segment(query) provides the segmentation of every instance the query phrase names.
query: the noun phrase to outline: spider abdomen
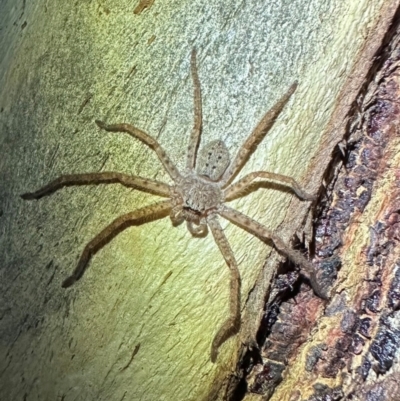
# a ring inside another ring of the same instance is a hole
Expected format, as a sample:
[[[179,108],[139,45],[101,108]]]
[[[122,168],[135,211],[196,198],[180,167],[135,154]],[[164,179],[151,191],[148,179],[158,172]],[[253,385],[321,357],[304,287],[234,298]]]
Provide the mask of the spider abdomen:
[[[205,145],[199,152],[198,157],[196,163],[196,168],[198,176],[203,176],[208,178],[212,181],[216,182],[221,178],[228,166],[230,162],[230,158],[229,151],[225,144],[222,140],[215,140]]]

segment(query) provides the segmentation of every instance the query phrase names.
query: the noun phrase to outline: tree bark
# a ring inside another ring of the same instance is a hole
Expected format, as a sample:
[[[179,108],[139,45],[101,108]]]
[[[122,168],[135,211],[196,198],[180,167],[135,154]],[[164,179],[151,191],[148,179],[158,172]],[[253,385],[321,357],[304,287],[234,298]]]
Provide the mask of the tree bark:
[[[374,104],[374,89],[363,90],[371,79],[373,62],[386,43],[388,61],[397,45],[385,38],[399,4],[398,0],[255,2],[150,1],[80,2],[4,0],[0,20],[0,178],[0,398],[6,400],[173,400],[304,399],[325,394],[378,391],[373,371],[393,394],[396,356],[385,349],[384,343],[397,344],[396,308],[397,290],[395,178],[397,161],[395,128],[390,128],[381,139],[365,131],[377,112],[396,114],[396,102],[387,99],[384,108],[379,102],[398,84],[382,65],[375,88],[381,99]],[[222,138],[233,155],[265,113],[296,80],[299,87],[269,134],[243,169],[239,178],[252,171],[265,170],[292,176],[313,194],[320,193],[319,208],[271,185],[230,204],[261,222],[289,243],[296,236],[307,249],[314,243],[310,224],[313,210],[317,211],[315,259],[320,281],[332,292],[328,303],[315,296],[293,268],[288,274],[282,257],[270,246],[225,222],[224,229],[238,261],[242,280],[242,322],[240,332],[222,346],[216,363],[210,362],[210,343],[229,311],[229,271],[211,235],[200,239],[191,237],[184,226],[172,227],[168,218],[126,230],[95,255],[82,279],[69,289],[60,288],[63,280],[71,274],[85,245],[116,217],[159,200],[156,196],[111,185],[66,188],[38,201],[23,201],[19,195],[36,189],[62,174],[114,171],[170,182],[155,154],[128,136],[100,132],[93,120],[131,123],[158,139],[180,170],[184,168],[187,143],[193,123],[193,91],[190,73],[190,52],[195,46],[203,100],[203,143]],[[377,171],[364,187],[356,183],[350,195],[371,199],[338,226],[337,238],[323,231],[342,193],[336,182],[347,184],[353,152],[358,149],[360,161],[366,148],[380,166],[362,166]],[[280,344],[276,321],[295,333]],[[331,237],[343,243],[327,258],[323,253]],[[351,108],[359,103],[359,124],[348,125]],[[388,144],[382,153],[374,142]],[[346,341],[360,347],[350,351]],[[340,159],[338,143],[346,156]],[[362,249],[362,238],[371,241]],[[378,259],[389,248],[389,256]],[[332,281],[339,265],[338,279]],[[365,219],[364,227],[356,218]],[[392,168],[386,166],[389,155]]]
[[[267,299],[264,320],[258,334],[261,359],[248,354],[243,360],[243,369],[251,363],[252,369],[243,382],[248,386],[245,400],[354,400],[361,401],[400,400],[400,367],[398,363],[400,340],[400,320],[399,203],[400,141],[399,137],[400,115],[400,16],[398,12],[358,96],[349,121],[346,136],[333,156],[325,177],[326,188],[320,195],[314,223],[314,263],[321,281],[327,285],[331,282],[331,299],[325,303],[317,300],[308,287],[302,284],[293,287],[292,273],[280,275]]]

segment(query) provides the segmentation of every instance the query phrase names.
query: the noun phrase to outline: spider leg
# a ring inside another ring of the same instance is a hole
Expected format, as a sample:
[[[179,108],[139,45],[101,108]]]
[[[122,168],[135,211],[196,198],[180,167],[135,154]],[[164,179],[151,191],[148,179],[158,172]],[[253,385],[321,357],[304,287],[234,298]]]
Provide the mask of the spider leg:
[[[191,134],[189,142],[186,167],[190,171],[194,168],[195,164],[197,149],[198,149],[202,126],[202,108],[201,89],[196,64],[196,49],[193,49],[191,55],[191,73],[193,81],[194,89],[194,125]]]
[[[232,250],[228,241],[218,220],[217,215],[211,215],[206,219],[209,225],[213,236],[230,270],[230,315],[218,331],[213,340],[211,348],[211,361],[215,363],[218,353],[218,349],[228,338],[237,333],[240,327],[240,290],[241,284],[240,273]]]
[[[93,185],[115,183],[119,183],[127,187],[134,188],[160,196],[165,197],[170,197],[170,186],[161,182],[155,180],[147,179],[136,176],[130,176],[125,174],[114,172],[100,172],[98,173],[90,173],[66,175],[61,176],[51,182],[38,190],[34,192],[22,194],[21,197],[26,200],[37,199],[50,194],[66,186],[81,185]]]
[[[277,235],[255,220],[247,216],[242,213],[227,206],[225,206],[218,211],[221,216],[227,219],[236,225],[263,240],[268,239],[272,240],[277,250],[286,256],[296,264],[301,266],[303,272],[309,280],[312,287],[316,295],[323,299],[329,299],[315,277],[315,269],[312,263],[307,260],[301,253],[291,248]]]
[[[81,278],[92,256],[121,232],[131,226],[136,226],[165,217],[168,215],[171,209],[171,204],[170,200],[165,200],[160,202],[147,206],[121,216],[116,219],[104,229],[86,245],[81,255],[77,266],[71,276],[64,280],[62,284],[63,289],[69,287]]]
[[[275,181],[288,187],[300,198],[304,200],[311,200],[315,199],[315,196],[308,193],[291,177],[279,174],[269,172],[261,171],[256,171],[258,172],[253,172],[247,175],[237,182],[231,185],[224,190],[225,201],[230,201],[238,197],[241,197],[247,195],[251,185],[255,183],[260,183],[260,181],[255,181],[259,178]]]
[[[271,128],[291,96],[297,88],[297,84],[295,81],[288,90],[277,102],[264,116],[253,131],[240,148],[236,156],[224,174],[220,183],[221,187],[226,186],[240,171],[245,163]]]
[[[124,123],[120,124],[109,125],[99,120],[95,120],[95,122],[100,128],[110,132],[123,132],[127,133],[133,137],[138,139],[155,151],[159,159],[163,165],[165,169],[173,180],[176,181],[180,178],[180,174],[178,170],[174,164],[159,143],[153,138],[149,135],[143,131],[129,124]]]

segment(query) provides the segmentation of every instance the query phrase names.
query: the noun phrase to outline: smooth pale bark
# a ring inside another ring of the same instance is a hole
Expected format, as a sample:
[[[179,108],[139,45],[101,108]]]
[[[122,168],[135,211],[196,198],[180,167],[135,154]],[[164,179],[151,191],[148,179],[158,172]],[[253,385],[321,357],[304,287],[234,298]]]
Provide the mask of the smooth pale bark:
[[[387,0],[256,2],[157,1],[141,7],[131,2],[30,2],[5,0],[1,3],[0,82],[0,295],[0,399],[129,400],[201,400],[222,399],[243,347],[254,339],[268,287],[280,258],[270,247],[227,223],[222,223],[239,264],[242,280],[243,322],[241,332],[222,346],[216,364],[210,362],[210,342],[228,313],[229,272],[211,236],[194,240],[183,225],[175,229],[167,219],[124,231],[93,258],[84,277],[69,290],[61,289],[61,283],[73,270],[84,245],[116,217],[160,199],[153,196],[113,185],[64,189],[38,201],[23,201],[18,195],[38,188],[61,174],[115,170],[170,182],[155,154],[138,141],[99,130],[93,120],[131,123],[157,138],[181,170],[185,165],[185,151],[193,122],[192,82],[189,69],[191,48],[196,47],[203,102],[203,143],[222,137],[233,154],[269,108],[297,79],[299,86],[285,111],[237,178],[256,170],[267,170],[292,176],[311,192],[317,193],[334,147],[343,138],[349,107],[356,97],[399,1]],[[276,231],[287,241],[301,229],[311,204],[273,188],[261,190],[231,204]]]

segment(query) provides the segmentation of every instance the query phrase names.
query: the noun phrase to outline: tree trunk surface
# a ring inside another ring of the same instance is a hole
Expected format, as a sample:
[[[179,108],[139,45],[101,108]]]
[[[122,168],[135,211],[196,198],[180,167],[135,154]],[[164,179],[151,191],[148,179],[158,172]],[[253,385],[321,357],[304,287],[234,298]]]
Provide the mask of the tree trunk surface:
[[[247,355],[241,370],[250,370],[243,383],[248,390],[243,400],[316,400],[395,401],[400,399],[400,183],[400,20],[397,16],[387,35],[353,108],[344,139],[334,153],[324,180],[325,188],[321,191],[316,210],[314,224],[313,262],[317,267],[320,280],[327,285],[332,282],[330,301],[319,301],[305,284],[290,288],[293,273],[283,273],[274,284],[267,300],[264,319],[258,334],[261,358],[256,355]]]
[[[0,7],[0,400],[164,400],[168,401],[257,400],[397,400],[399,391],[400,306],[399,203],[400,196],[399,107],[399,0],[295,0],[288,2],[232,1],[228,4],[200,1],[111,1],[81,2],[2,0]],[[264,170],[291,176],[319,200],[305,203],[276,185],[267,185],[229,204],[260,222],[294,248],[308,254],[316,269],[318,281],[330,296],[328,301],[315,296],[306,278],[271,245],[220,219],[239,265],[241,280],[241,330],[222,345],[215,363],[210,360],[211,341],[229,314],[229,271],[211,235],[194,239],[183,225],[173,228],[168,218],[125,230],[94,254],[83,277],[69,289],[60,288],[63,280],[71,274],[86,244],[117,217],[160,200],[157,196],[115,185],[70,186],[38,200],[22,200],[20,194],[36,190],[62,174],[115,171],[172,183],[153,151],[128,136],[99,130],[93,120],[131,123],[157,139],[180,170],[184,170],[188,141],[193,125],[193,86],[190,71],[190,52],[196,48],[203,103],[202,144],[221,138],[233,156],[269,108],[297,81],[299,86],[269,133],[246,164],[238,178],[250,172]]]

